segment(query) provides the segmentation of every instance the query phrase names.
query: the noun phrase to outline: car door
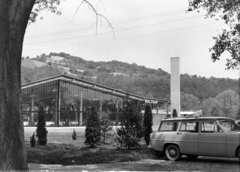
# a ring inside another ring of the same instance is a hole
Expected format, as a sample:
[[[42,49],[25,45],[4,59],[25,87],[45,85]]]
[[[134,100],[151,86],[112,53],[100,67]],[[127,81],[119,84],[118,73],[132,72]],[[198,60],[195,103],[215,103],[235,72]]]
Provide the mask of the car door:
[[[201,123],[201,130],[199,134],[199,155],[216,156],[227,156],[227,139],[226,135],[221,129],[215,121],[204,121],[202,122]]]
[[[195,121],[185,121],[181,122],[181,125],[178,131],[179,132],[176,132],[175,140],[177,140],[179,145],[180,151],[182,154],[197,155],[198,155],[198,129],[199,123]]]
[[[227,153],[228,157],[235,157],[235,154],[237,149],[240,144],[240,138],[239,136],[240,126],[233,121],[235,120],[224,119],[220,119],[222,120],[218,120],[218,123],[225,132],[226,133],[227,141]]]

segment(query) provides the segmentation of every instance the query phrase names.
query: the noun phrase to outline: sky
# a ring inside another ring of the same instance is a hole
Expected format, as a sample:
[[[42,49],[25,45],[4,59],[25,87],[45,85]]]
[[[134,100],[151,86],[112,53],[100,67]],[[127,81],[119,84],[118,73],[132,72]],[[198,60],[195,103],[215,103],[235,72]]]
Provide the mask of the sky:
[[[231,57],[228,53],[224,53],[218,62],[211,61],[211,53],[209,50],[214,44],[213,37],[218,35],[226,26],[223,21],[214,19],[205,19],[205,11],[197,12],[186,12],[188,5],[188,0],[93,0],[89,0],[99,14],[105,16],[97,19],[95,13],[85,4],[80,4],[81,0],[66,0],[61,3],[59,7],[62,13],[61,15],[56,15],[49,12],[43,12],[39,15],[44,18],[28,26],[26,31],[23,48],[23,56],[35,57],[44,53],[47,54],[54,52],[58,53],[63,52],[80,57],[86,60],[101,61],[110,61],[115,60],[132,64],[133,63],[150,68],[163,70],[170,73],[170,61],[171,57],[180,57],[180,73],[205,77],[230,78],[235,79],[239,78],[239,72],[236,70],[225,70],[226,66],[226,59]],[[111,26],[107,25],[109,20]]]

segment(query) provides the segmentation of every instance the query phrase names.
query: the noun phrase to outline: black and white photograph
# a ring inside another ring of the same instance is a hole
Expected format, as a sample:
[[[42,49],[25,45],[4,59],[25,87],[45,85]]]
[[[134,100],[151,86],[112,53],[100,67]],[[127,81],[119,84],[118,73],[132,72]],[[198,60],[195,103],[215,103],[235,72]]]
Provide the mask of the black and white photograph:
[[[240,0],[0,0],[0,171],[156,171],[235,172],[240,171],[240,30]]]

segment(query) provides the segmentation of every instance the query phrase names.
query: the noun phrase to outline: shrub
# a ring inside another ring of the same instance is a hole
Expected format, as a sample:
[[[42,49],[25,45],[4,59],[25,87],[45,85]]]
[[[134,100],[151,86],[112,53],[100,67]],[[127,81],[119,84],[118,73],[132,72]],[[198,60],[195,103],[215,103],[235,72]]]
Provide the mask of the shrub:
[[[174,118],[178,116],[177,113],[176,109],[173,109],[172,117],[174,117]]]
[[[75,129],[74,128],[72,135],[72,139],[75,140],[76,140],[77,137]]]
[[[140,107],[140,103],[139,105],[138,101],[133,100],[129,100],[128,97],[126,97],[123,102],[123,108],[119,116],[120,122],[120,128],[117,128],[117,130],[116,141],[117,141],[120,148],[128,148],[126,149],[136,148],[140,146],[139,143],[143,135],[142,122],[142,117]]]
[[[36,142],[35,135],[35,131],[31,137],[30,136],[30,141],[31,147],[35,147]]]
[[[100,120],[101,128],[101,137],[103,138],[102,142],[105,143],[106,141],[106,136],[107,132],[112,130],[112,123],[109,119],[109,114],[110,116],[109,112],[102,112]]]
[[[38,114],[38,122],[37,126],[36,135],[38,137],[38,141],[37,141],[39,145],[46,145],[47,141],[47,135],[48,131],[46,129],[45,124],[46,126],[45,117],[45,112],[43,106],[40,105],[39,107]]]
[[[85,137],[86,139],[84,143],[88,145],[90,145],[91,148],[93,148],[97,145],[96,144],[100,142],[101,135],[100,133],[101,129],[100,122],[98,115],[94,107],[92,107],[91,113],[89,115],[87,121],[85,132]]]
[[[152,118],[152,112],[151,108],[149,104],[148,103],[145,107],[144,120],[143,119],[144,133],[144,139],[146,143],[146,145],[149,145],[150,139],[150,133],[152,133],[152,123],[153,125]]]

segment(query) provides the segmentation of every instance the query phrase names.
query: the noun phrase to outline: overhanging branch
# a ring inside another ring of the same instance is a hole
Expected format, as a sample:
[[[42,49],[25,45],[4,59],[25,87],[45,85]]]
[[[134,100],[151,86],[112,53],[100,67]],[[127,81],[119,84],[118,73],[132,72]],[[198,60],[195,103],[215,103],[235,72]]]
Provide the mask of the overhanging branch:
[[[110,21],[103,15],[97,12],[97,11],[93,6],[91,3],[86,0],[82,0],[82,1],[77,8],[77,10],[75,12],[73,17],[71,21],[73,21],[76,15],[76,14],[80,7],[83,3],[87,4],[91,11],[92,9],[96,16],[96,34],[97,36],[98,27],[99,19],[98,21],[99,17],[102,22],[102,18],[106,20],[108,25],[112,30],[114,39],[116,39],[114,29]]]

